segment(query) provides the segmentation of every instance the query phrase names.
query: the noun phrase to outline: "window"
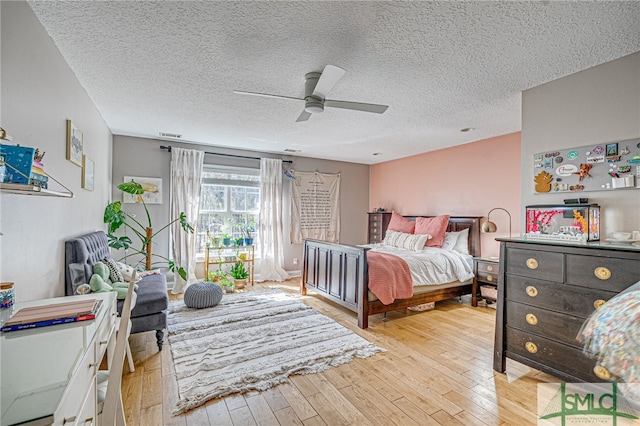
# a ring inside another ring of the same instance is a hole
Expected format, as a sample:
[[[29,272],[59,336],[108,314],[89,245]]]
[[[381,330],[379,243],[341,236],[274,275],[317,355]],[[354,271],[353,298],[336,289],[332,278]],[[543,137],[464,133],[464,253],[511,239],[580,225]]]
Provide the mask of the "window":
[[[211,238],[218,237],[228,234],[233,240],[244,237],[241,229],[235,226],[240,223],[249,224],[255,222],[255,229],[257,229],[260,199],[259,169],[249,169],[204,165],[202,186],[196,246],[198,254],[203,254],[206,246],[207,232]]]

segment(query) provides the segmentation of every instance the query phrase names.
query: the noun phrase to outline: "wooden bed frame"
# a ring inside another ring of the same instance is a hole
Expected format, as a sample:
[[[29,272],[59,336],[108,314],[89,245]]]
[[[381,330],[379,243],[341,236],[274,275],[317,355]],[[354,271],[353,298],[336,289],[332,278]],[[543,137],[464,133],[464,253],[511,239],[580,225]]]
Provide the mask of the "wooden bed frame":
[[[303,274],[301,284],[301,293],[305,295],[308,288],[324,297],[358,314],[358,326],[363,329],[368,327],[368,316],[426,303],[440,301],[472,293],[472,281],[446,288],[439,288],[404,299],[395,300],[391,305],[384,305],[379,300],[369,301],[367,253],[368,248],[305,239],[303,255]],[[447,231],[454,232],[469,228],[469,252],[473,257],[480,256],[480,228],[479,223],[481,216],[450,217]],[[404,216],[411,220],[415,220],[416,216]]]

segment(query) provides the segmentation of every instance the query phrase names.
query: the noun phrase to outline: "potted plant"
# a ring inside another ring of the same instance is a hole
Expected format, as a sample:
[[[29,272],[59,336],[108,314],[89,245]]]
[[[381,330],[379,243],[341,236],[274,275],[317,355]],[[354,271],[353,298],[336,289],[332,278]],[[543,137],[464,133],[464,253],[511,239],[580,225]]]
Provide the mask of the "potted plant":
[[[235,284],[237,288],[242,289],[246,284],[248,273],[246,270],[243,262],[238,260],[232,267],[229,272],[234,279]]]
[[[242,246],[244,243],[244,239],[241,237],[235,239],[235,245],[238,246]]]
[[[114,249],[125,249],[125,260],[128,255],[126,251],[130,249],[136,254],[144,256],[146,270],[150,270],[153,265],[158,265],[159,262],[152,262],[153,256],[163,259],[162,263],[166,263],[171,271],[175,273],[176,269],[174,262],[168,258],[157,254],[152,254],[152,241],[154,236],[166,229],[174,223],[178,221],[185,232],[194,232],[193,227],[187,222],[185,212],[180,212],[178,217],[172,220],[158,230],[154,231],[151,221],[150,215],[144,199],[140,197],[146,214],[147,224],[144,224],[137,220],[134,215],[127,212],[122,209],[122,203],[119,201],[113,202],[107,205],[104,212],[104,223],[108,223],[108,245]],[[142,195],[145,191],[141,184],[131,181],[118,185],[118,189],[126,193],[134,195]],[[126,229],[130,230],[139,238],[141,245],[140,249],[132,247],[132,241],[127,235],[119,236],[113,234],[122,226]],[[187,274],[183,267],[178,267],[177,271],[180,276],[186,280]]]
[[[227,277],[226,275],[222,277],[219,283],[226,294],[227,293],[233,293],[235,288],[234,282],[230,281]]]
[[[248,223],[248,224],[243,222],[239,223],[236,224],[236,228],[237,226],[242,232],[244,236],[244,243],[247,247],[253,244],[253,232],[255,232],[255,221],[252,221]]]
[[[220,269],[213,271],[209,272],[208,279],[208,281],[213,282],[218,282],[222,281],[223,278],[227,276],[227,273],[221,269]]]
[[[226,247],[227,247],[231,246],[232,242],[231,235],[226,233],[223,233],[222,236],[222,244]]]

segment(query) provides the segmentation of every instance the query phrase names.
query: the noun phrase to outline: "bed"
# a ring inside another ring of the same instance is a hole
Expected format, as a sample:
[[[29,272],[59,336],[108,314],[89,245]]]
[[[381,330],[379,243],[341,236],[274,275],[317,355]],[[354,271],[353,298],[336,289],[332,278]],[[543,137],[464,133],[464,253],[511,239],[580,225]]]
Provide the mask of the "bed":
[[[440,301],[472,293],[473,278],[462,281],[455,281],[446,283],[413,287],[413,296],[406,298],[399,298],[388,304],[382,303],[369,289],[369,267],[367,255],[372,246],[356,246],[305,239],[303,253],[303,274],[301,284],[301,293],[305,294],[308,289],[331,301],[357,313],[358,326],[363,329],[368,327],[368,316],[406,308],[426,303]],[[479,223],[481,216],[466,216],[462,217],[450,217],[447,227],[447,232],[458,232],[468,228],[468,250],[470,257],[480,256],[480,230]],[[403,216],[410,220],[416,220],[417,216]]]

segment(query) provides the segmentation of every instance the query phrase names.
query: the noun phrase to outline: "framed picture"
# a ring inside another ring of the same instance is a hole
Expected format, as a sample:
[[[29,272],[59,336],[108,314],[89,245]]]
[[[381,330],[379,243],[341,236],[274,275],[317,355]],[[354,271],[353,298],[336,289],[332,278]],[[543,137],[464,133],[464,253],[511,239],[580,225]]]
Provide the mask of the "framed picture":
[[[67,120],[67,140],[66,159],[77,165],[81,167],[83,166],[83,135],[71,121],[72,120]]]
[[[95,164],[93,161],[85,155],[83,155],[82,168],[83,168],[82,179],[82,188],[92,191],[94,190]]]
[[[142,203],[144,199],[144,204],[162,204],[162,178],[138,177],[124,176],[124,182],[128,182],[133,181],[140,184],[145,191],[144,194],[138,195],[129,194],[123,192],[123,203]]]
[[[606,155],[609,156],[614,156],[618,155],[618,144],[616,143],[611,143],[606,145]]]

